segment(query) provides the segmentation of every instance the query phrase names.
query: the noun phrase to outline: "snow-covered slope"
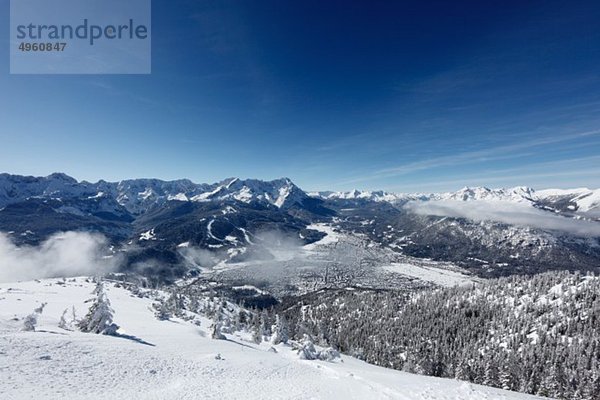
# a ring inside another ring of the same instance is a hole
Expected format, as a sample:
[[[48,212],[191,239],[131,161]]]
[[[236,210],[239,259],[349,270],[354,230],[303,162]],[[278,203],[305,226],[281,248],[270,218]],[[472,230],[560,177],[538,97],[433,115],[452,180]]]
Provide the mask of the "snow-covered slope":
[[[208,333],[211,321],[199,317],[201,326],[177,318],[161,321],[155,318],[151,306],[152,300],[135,296],[130,292],[113,284],[106,284],[106,291],[115,311],[115,322],[119,324],[121,337],[98,335],[65,330],[58,327],[61,314],[74,306],[79,317],[85,314],[94,284],[83,278],[65,281],[47,280],[0,285],[0,397],[7,400],[32,398],[41,399],[266,399],[381,399],[432,400],[453,399],[474,400],[487,399],[524,400],[536,397],[471,384],[459,381],[418,376],[369,365],[349,357],[331,362],[302,360],[285,344],[276,345],[277,353],[270,351],[270,344],[255,345],[243,333],[228,335],[227,340],[213,340]],[[21,332],[24,317],[43,302],[47,302],[35,332]]]
[[[536,192],[538,199],[554,203],[563,202],[567,202],[566,209],[587,213],[594,212],[600,217],[600,189],[592,190],[585,188],[580,188],[578,189],[572,189],[568,190],[554,189],[541,190]]]

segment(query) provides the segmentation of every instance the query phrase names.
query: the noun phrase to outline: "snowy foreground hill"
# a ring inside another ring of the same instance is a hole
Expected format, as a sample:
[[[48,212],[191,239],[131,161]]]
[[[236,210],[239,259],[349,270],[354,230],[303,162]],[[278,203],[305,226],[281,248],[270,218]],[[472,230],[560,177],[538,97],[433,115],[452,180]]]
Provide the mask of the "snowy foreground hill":
[[[137,295],[115,283],[105,282],[104,289],[114,311],[114,322],[120,326],[115,336],[79,332],[73,328],[73,308],[77,319],[83,317],[89,309],[96,284],[86,277],[66,280],[53,279],[0,285],[0,398],[5,399],[235,399],[454,399],[476,400],[491,399],[533,399],[537,397],[472,384],[455,380],[426,377],[377,367],[346,356],[327,361],[301,359],[290,344],[255,343],[245,332],[226,335],[225,340],[211,339],[212,321],[199,315],[190,315],[186,318],[156,319],[152,296]],[[45,303],[32,332],[23,329],[31,320],[26,317]],[[153,296],[160,296],[162,292],[154,291]]]

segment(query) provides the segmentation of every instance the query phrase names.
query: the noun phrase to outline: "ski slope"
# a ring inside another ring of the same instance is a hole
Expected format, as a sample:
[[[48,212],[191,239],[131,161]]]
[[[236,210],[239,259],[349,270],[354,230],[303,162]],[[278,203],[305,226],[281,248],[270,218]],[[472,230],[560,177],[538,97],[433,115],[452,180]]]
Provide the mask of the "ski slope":
[[[201,317],[201,327],[179,319],[160,321],[154,317],[151,299],[137,297],[111,283],[106,283],[106,292],[115,312],[114,321],[121,327],[119,333],[130,338],[99,335],[64,330],[58,327],[60,317],[65,309],[74,307],[79,318],[86,313],[95,284],[84,278],[63,281],[55,279],[0,285],[0,399],[25,399],[326,399],[481,400],[487,399],[524,400],[537,397],[470,384],[454,380],[433,378],[409,374],[370,365],[346,356],[333,362],[301,360],[291,348],[282,344],[276,346],[277,352],[270,351],[270,344],[255,345],[245,333],[227,335],[227,340],[210,339],[210,320]],[[35,332],[22,332],[23,318],[43,302],[47,302]]]

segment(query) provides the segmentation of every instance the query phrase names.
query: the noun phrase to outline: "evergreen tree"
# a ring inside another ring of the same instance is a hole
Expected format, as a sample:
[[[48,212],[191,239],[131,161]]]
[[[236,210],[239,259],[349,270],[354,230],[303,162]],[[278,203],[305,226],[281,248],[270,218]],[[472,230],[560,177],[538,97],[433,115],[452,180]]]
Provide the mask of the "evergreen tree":
[[[271,342],[274,344],[285,343],[289,340],[287,323],[285,317],[277,314],[275,323],[272,328],[273,336],[272,334]]]
[[[78,326],[81,331],[84,332],[109,335],[114,335],[119,327],[113,321],[113,316],[114,312],[110,306],[110,303],[106,295],[103,283],[100,279],[93,292],[96,296],[85,317],[79,321]]]
[[[35,308],[32,313],[26,316],[23,323],[23,330],[26,331],[35,331],[36,329],[39,317],[42,313],[47,303],[42,303],[39,307]]]

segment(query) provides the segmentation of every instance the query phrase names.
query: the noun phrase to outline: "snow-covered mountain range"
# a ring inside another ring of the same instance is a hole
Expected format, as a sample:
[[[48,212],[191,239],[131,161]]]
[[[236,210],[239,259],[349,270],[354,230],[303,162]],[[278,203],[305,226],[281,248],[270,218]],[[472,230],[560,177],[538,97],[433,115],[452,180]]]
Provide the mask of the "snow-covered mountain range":
[[[197,184],[187,180],[165,181],[154,179],[137,179],[118,182],[80,182],[64,174],[56,173],[43,178],[0,174],[0,232],[16,245],[40,245],[60,232],[79,231],[99,233],[107,238],[113,253],[124,257],[126,267],[143,265],[143,270],[165,279],[175,278],[194,268],[210,268],[222,261],[233,263],[273,256],[272,243],[293,243],[305,245],[318,241],[335,230],[353,237],[366,245],[380,246],[399,255],[455,263],[479,276],[498,276],[517,272],[529,273],[547,269],[600,269],[600,190],[579,189],[538,191],[525,187],[503,189],[465,188],[455,192],[424,194],[397,194],[380,191],[324,192],[306,193],[287,178],[270,181],[230,178],[214,184]],[[209,256],[190,255],[191,249],[210,252]],[[318,224],[328,227],[324,230],[313,229]]]
[[[520,187],[492,189],[484,187],[466,187],[454,192],[430,193],[393,193],[382,191],[363,191],[355,190],[347,192],[309,192],[310,196],[323,199],[365,200],[397,204],[412,201],[442,201],[446,200],[465,201],[500,201],[531,204],[531,205],[542,204],[558,205],[560,207],[573,212],[600,212],[600,189],[593,190],[585,188],[569,189],[554,189],[536,190],[531,187]]]
[[[10,204],[33,198],[53,199],[60,200],[72,198],[86,200],[115,202],[131,213],[138,215],[153,207],[163,204],[168,201],[187,201],[200,202],[234,200],[246,203],[263,202],[282,208],[301,202],[308,196],[288,179],[284,178],[268,182],[253,179],[243,180],[236,178],[230,178],[214,184],[196,184],[186,179],[171,181],[164,181],[156,179],[138,179],[115,182],[100,181],[95,183],[83,181],[79,182],[65,174],[55,173],[45,177],[29,177],[5,174],[0,174],[0,208]]]
[[[168,201],[185,201],[200,202],[233,200],[246,203],[263,202],[282,208],[288,207],[293,204],[300,204],[309,197],[327,200],[365,200],[398,204],[409,201],[447,200],[468,201],[486,200],[536,204],[554,204],[571,211],[587,213],[600,210],[600,189],[593,190],[585,188],[569,189],[553,189],[537,190],[527,187],[491,189],[484,187],[466,187],[455,192],[431,193],[394,193],[382,191],[320,192],[304,192],[287,177],[271,181],[231,178],[212,184],[197,184],[185,179],[170,181],[154,179],[136,179],[113,182],[100,181],[95,183],[80,181],[61,173],[55,173],[45,177],[34,177],[5,174],[0,174],[0,208],[9,204],[33,198],[59,199],[68,198],[76,198],[84,200],[93,200],[106,199],[113,200],[133,214],[140,214],[154,206],[163,204]]]

